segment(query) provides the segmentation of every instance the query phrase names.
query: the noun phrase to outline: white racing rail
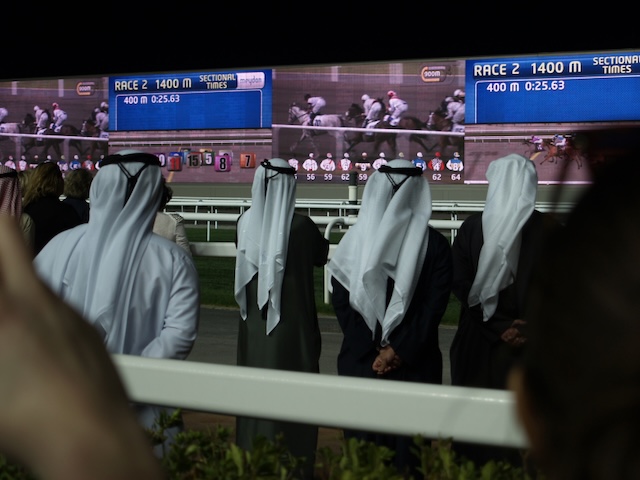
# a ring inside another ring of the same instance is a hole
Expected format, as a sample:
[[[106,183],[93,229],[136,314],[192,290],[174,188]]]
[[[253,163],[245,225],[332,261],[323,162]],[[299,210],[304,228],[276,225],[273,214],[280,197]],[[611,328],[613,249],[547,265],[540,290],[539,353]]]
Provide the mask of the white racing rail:
[[[175,360],[157,359],[123,355],[113,355],[130,397],[133,401],[236,416],[236,415],[305,423],[332,428],[346,428],[405,435],[421,435],[428,438],[449,439],[501,446],[526,448],[528,444],[524,433],[516,419],[513,396],[507,391],[337,376]]]
[[[197,256],[232,257],[236,257],[237,251],[234,242],[208,242],[192,242],[191,247],[192,253]],[[204,221],[208,224],[225,222],[230,223],[236,223],[239,214],[209,213],[197,213],[185,212],[180,214],[185,220],[192,221]],[[357,216],[341,217],[319,216],[312,216],[311,219],[318,225],[325,225],[325,238],[330,239],[331,230],[336,226],[340,225],[351,226],[357,221]],[[433,227],[440,230],[445,229],[449,229],[451,233],[451,238],[454,238],[455,233],[460,226],[462,222],[461,220],[432,220],[428,223]],[[330,281],[327,266],[324,266],[324,300],[326,304],[330,303]],[[329,250],[329,257],[330,259],[337,246],[336,244],[331,244]],[[209,239],[209,230],[207,238]]]
[[[210,231],[212,224],[216,229],[223,223],[234,225],[241,213],[200,213],[183,211],[179,213],[186,221],[205,222],[207,226],[207,242],[191,242],[191,249],[193,254],[199,256],[230,257],[235,257],[237,252],[234,242],[210,242]],[[324,236],[329,240],[332,229],[338,226],[350,226],[355,224],[357,220],[357,215],[343,216],[309,216],[319,226],[325,226]],[[429,223],[433,228],[442,231],[446,231],[452,244],[463,221],[456,218],[458,210],[451,210],[452,214],[451,219],[431,219]],[[324,272],[323,298],[325,303],[330,303],[330,281],[327,268],[325,265]],[[329,252],[330,259],[337,245],[331,243]],[[242,207],[249,207],[244,203]],[[481,205],[477,206],[481,211]]]

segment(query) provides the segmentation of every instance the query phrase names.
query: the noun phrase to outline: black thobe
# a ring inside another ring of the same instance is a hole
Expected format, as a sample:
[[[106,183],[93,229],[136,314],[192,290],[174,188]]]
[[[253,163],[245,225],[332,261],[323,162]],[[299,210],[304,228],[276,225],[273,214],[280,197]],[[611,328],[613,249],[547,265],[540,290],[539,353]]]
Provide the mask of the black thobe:
[[[513,349],[501,340],[500,335],[511,325],[514,320],[523,318],[525,302],[530,279],[538,258],[543,254],[541,250],[543,236],[558,225],[553,215],[534,211],[522,230],[522,238],[516,278],[512,284],[500,292],[495,313],[487,322],[483,322],[483,313],[479,304],[471,308],[468,304],[468,296],[476,274],[481,250],[483,244],[482,213],[470,215],[463,223],[459,229],[452,248],[454,270],[453,293],[462,302],[458,327],[451,346],[450,352],[452,385],[504,389],[508,371],[513,361]]]
[[[307,216],[294,214],[291,227],[282,287],[281,318],[278,324],[270,334],[266,335],[266,317],[257,305],[257,274],[247,286],[247,319],[239,321],[237,352],[237,365],[313,373],[319,373],[319,362],[321,351],[321,336],[316,309],[314,283],[314,267],[321,267],[327,263],[329,242],[321,233],[317,225]],[[247,450],[251,450],[253,440],[259,434],[273,441],[278,433],[283,433],[286,447],[297,457],[304,456],[307,460],[307,476],[312,469],[317,446],[318,426],[279,421],[239,417],[236,420],[236,444]],[[254,392],[258,397],[261,392]]]
[[[332,302],[344,336],[337,362],[338,375],[442,384],[443,365],[438,336],[438,327],[447,308],[451,292],[452,272],[451,246],[445,236],[430,226],[427,252],[413,297],[402,320],[390,334],[389,341],[396,354],[402,359],[402,366],[381,377],[371,368],[377,355],[381,334],[379,327],[374,339],[371,331],[360,314],[349,305],[349,292],[336,279],[332,278],[333,293]],[[354,436],[386,446],[396,452],[395,459],[396,466],[400,469],[407,467],[415,469],[418,459],[410,449],[414,446],[412,437],[345,431],[345,437]],[[389,300],[392,285],[390,280],[387,295]],[[394,414],[390,411],[380,413],[386,416]],[[371,432],[375,432],[375,425],[371,425]]]
[[[481,305],[469,307],[468,296],[476,274],[481,250],[483,244],[482,213],[473,214],[466,219],[459,229],[452,248],[454,269],[453,294],[462,302],[458,327],[450,349],[450,354],[452,385],[486,388],[505,389],[508,373],[515,360],[518,350],[501,340],[501,334],[510,327],[515,319],[523,319],[528,286],[534,268],[542,252],[543,237],[559,225],[553,215],[534,211],[522,230],[522,239],[516,277],[513,283],[499,293],[497,307],[493,316],[484,323]],[[497,449],[482,446],[468,447],[456,446],[456,451],[481,465],[492,459],[507,459],[519,462],[519,455],[512,449]]]

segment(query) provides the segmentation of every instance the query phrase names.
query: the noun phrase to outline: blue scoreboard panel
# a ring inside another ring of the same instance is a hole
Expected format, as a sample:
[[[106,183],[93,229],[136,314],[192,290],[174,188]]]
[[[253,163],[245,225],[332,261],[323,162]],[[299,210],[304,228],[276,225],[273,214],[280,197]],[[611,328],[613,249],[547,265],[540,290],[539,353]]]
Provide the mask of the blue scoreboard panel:
[[[272,81],[271,69],[258,71],[226,72],[206,72],[179,74],[142,75],[126,76],[111,76],[109,80],[110,131],[131,131],[272,128]]]
[[[465,67],[466,101],[466,124],[529,123],[610,121],[627,121],[640,120],[640,52],[623,52],[625,53],[588,54],[557,56],[546,56],[467,60]]]

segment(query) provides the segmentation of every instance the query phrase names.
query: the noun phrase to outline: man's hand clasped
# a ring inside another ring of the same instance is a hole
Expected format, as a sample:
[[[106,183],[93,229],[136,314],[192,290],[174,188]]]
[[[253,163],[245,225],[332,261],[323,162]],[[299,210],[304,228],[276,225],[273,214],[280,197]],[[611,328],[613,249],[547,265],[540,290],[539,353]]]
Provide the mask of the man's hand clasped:
[[[379,348],[379,353],[373,363],[372,368],[378,375],[384,375],[388,373],[393,370],[397,369],[402,363],[401,358],[395,354],[395,352],[391,346],[389,345]]]

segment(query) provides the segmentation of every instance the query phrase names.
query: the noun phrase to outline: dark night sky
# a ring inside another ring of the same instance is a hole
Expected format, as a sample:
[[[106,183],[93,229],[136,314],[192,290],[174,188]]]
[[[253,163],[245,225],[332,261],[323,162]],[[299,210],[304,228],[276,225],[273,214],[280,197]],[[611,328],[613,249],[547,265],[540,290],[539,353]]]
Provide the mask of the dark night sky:
[[[96,2],[66,7],[59,1],[40,8],[28,2],[9,18],[4,18],[0,51],[0,79],[10,79],[75,75],[200,70],[291,65],[462,57],[478,57],[579,51],[640,49],[640,39],[632,15],[624,15],[622,10],[612,8],[585,16],[557,6],[547,9],[539,3],[530,11],[513,4],[509,12],[498,12],[495,2],[490,9],[485,2],[475,8],[443,0],[440,4],[424,2],[391,3],[376,10],[355,4],[352,12],[327,2],[302,4],[297,2],[290,7],[284,2],[277,4],[278,12],[260,12],[245,2],[205,4],[189,2],[189,7],[181,9],[147,5],[146,10],[128,6],[128,10],[106,11]]]

